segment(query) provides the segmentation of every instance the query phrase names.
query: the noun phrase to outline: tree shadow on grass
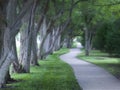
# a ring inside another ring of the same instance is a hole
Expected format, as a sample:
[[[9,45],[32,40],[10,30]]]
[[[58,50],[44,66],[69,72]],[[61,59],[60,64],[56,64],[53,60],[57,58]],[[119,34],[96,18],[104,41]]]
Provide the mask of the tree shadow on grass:
[[[6,86],[5,86],[1,89],[6,90],[13,90],[19,86],[17,85],[12,85],[20,82],[23,82],[23,84],[25,80],[21,79],[16,79],[18,80],[13,79],[13,80],[7,82]]]
[[[113,72],[115,72],[113,74],[116,78],[120,80],[120,63],[116,64],[108,64],[108,68],[109,67],[113,68]],[[119,59],[119,61],[120,61],[120,60]]]

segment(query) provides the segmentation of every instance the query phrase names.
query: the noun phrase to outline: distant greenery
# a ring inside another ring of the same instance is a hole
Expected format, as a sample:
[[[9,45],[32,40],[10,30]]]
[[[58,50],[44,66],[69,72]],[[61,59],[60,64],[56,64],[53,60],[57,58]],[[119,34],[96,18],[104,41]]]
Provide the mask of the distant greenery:
[[[8,88],[2,90],[81,90],[76,80],[71,67],[70,66],[59,59],[59,55],[66,53],[70,50],[67,49],[62,49],[60,50],[56,52],[55,51],[53,55],[49,55],[47,59],[39,61],[40,65],[41,66],[31,67],[31,73],[27,74],[16,74],[12,75],[13,78],[19,81],[12,84],[8,84]]]
[[[120,12],[119,14],[120,8],[120,4],[119,6],[120,0],[81,0],[80,4],[79,5],[79,14],[81,18],[80,19],[80,26],[81,32],[83,32],[81,36],[82,36],[82,38],[81,42],[83,46],[88,46],[90,47],[85,47],[87,52],[88,51],[90,51],[86,49],[93,48],[100,50],[105,51],[111,55],[112,56],[118,56],[120,57],[120,25]],[[87,38],[89,39],[85,39],[85,37]],[[87,32],[84,31],[86,30]],[[85,2],[82,2],[83,1]],[[77,20],[76,21],[77,23]]]
[[[82,37],[81,36],[77,36],[73,39],[72,48],[75,48],[79,45],[77,44],[81,44],[81,41]]]
[[[110,22],[104,23],[103,22],[100,28],[99,26],[99,28],[96,32],[95,39],[94,37],[93,44],[94,49],[95,48],[106,52],[113,56],[120,56],[120,38],[119,40],[120,36],[120,29],[119,31],[120,27],[119,25],[120,23],[120,19],[118,20],[113,23],[108,23]]]
[[[85,57],[84,52],[79,55],[79,56],[77,57],[81,59],[89,62],[95,64],[104,68],[114,75],[115,76],[120,79],[120,58],[110,57],[109,56],[107,53],[104,53],[96,50],[92,50],[94,51],[91,51],[90,56],[86,56]]]
[[[77,46],[77,42],[73,42],[72,47],[72,48],[76,48]]]

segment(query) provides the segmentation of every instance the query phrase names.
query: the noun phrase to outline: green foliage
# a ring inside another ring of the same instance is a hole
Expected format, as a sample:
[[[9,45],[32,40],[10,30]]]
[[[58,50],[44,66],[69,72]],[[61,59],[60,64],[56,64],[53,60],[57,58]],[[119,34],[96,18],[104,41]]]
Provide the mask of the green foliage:
[[[120,58],[118,58],[108,57],[108,54],[106,53],[104,53],[100,51],[96,50],[92,50],[90,54],[90,56],[85,56],[84,52],[79,55],[79,56],[77,57],[81,59],[89,62],[95,64],[104,68],[114,75],[118,78],[120,79]]]
[[[111,24],[109,23],[104,22],[103,24],[102,22],[101,26],[100,24],[98,28],[97,26],[96,34],[95,37],[93,41],[93,46],[95,49],[104,50],[105,48],[106,42],[106,38],[107,32],[109,32],[111,28]]]
[[[81,42],[82,37],[78,36],[77,35],[76,40],[77,42]]]
[[[83,23],[88,26],[89,26],[89,24],[93,23],[93,19],[95,16],[96,11],[94,7],[93,6],[92,1],[83,1],[85,2],[81,2],[80,9],[81,15],[82,19],[81,17]]]
[[[77,82],[73,73],[73,71],[71,67],[67,64],[60,60],[59,57],[60,55],[68,52],[70,50],[66,49],[61,49],[60,51],[54,52],[54,54],[53,55],[49,55],[47,59],[45,60],[40,61],[40,66],[32,67],[31,68],[31,73],[27,74],[15,74],[11,76],[20,82],[17,82],[13,84],[8,84],[9,88],[3,89],[6,90],[80,90],[80,88]]]
[[[111,36],[107,36],[106,37],[107,33],[111,32],[112,28],[113,29],[117,32],[118,30],[119,29],[115,30],[116,26],[120,26],[117,24],[117,25],[113,27],[112,23],[113,25],[114,23],[112,22],[114,22],[120,18],[120,12],[119,14],[120,6],[119,4],[120,0],[88,0],[86,1],[80,2],[79,9],[80,7],[80,13],[79,13],[81,17],[81,22],[80,24],[84,26],[88,26],[87,27],[90,32],[91,28],[92,28],[92,29],[96,35],[95,36],[93,43],[94,44],[93,46],[98,49],[102,50],[105,49],[106,43],[107,40],[105,40],[110,38],[107,38]],[[84,46],[84,34],[82,36],[83,38],[82,43]],[[102,26],[101,24],[102,21]],[[97,25],[97,29],[96,26],[96,25]],[[96,24],[98,24],[100,25],[98,25]],[[114,47],[116,47],[115,45]],[[94,29],[96,30],[93,30]]]
[[[108,21],[106,24],[106,22],[101,25],[98,29],[96,33],[96,35],[94,39],[93,46],[93,47],[97,49],[106,51],[107,52],[111,55],[115,55],[119,56],[120,54],[120,47],[119,49],[120,43],[120,38],[119,40],[120,36],[120,25],[119,27],[120,21],[118,20],[115,22],[109,23]]]
[[[106,46],[105,47],[107,48],[105,48],[108,53],[115,55],[120,56],[120,30],[115,30],[113,29],[112,31],[108,32],[107,36],[106,37]]]
[[[85,46],[85,40],[84,36],[85,38],[85,33],[82,33],[81,38],[81,42],[82,46]]]

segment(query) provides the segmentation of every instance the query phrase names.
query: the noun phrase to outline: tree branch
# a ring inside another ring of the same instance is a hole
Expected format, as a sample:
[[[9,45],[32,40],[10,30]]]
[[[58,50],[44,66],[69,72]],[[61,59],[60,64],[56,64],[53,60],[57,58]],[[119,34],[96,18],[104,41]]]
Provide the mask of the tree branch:
[[[11,30],[11,34],[12,32],[14,36],[15,35],[19,32],[19,30],[15,28],[18,27],[20,24],[22,19],[32,5],[33,1],[34,0],[28,0],[28,1],[24,6],[26,7],[23,7],[21,11],[15,21],[11,26],[10,28]]]
[[[112,6],[119,5],[120,3],[120,2],[116,2],[118,3],[114,3],[104,4],[94,4],[94,6]]]
[[[49,9],[49,0],[47,0],[45,5],[44,5],[42,14],[38,22],[37,28],[37,32],[40,30],[42,23]]]

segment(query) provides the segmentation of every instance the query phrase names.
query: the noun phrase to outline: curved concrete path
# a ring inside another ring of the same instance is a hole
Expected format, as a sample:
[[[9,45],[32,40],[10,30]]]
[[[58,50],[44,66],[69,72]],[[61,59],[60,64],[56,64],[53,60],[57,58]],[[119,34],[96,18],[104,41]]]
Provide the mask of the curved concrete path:
[[[75,74],[77,80],[79,84],[83,89],[84,90],[120,90],[120,80],[117,79],[109,73],[102,68],[99,67],[90,63],[80,60],[76,58],[77,54],[81,52],[80,51],[77,47],[76,49],[71,49],[70,52],[59,57],[61,58],[61,59],[70,65],[72,66],[70,67],[72,67]]]

